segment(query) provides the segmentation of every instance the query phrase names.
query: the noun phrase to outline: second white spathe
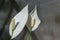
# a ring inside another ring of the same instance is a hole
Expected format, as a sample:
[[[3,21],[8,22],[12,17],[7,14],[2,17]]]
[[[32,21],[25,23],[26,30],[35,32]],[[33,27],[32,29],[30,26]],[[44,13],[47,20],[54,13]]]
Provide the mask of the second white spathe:
[[[32,29],[32,31],[36,30],[41,22],[41,21],[38,16],[37,13],[37,7],[35,5],[35,7],[29,15],[28,19],[27,24],[26,24],[29,30],[30,30],[29,26],[31,25],[31,17],[35,19],[35,23]]]

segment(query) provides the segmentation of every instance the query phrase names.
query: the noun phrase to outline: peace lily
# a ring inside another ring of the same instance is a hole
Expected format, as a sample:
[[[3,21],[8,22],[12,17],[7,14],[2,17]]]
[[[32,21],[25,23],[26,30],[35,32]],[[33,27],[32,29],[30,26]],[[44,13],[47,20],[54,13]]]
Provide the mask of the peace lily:
[[[28,5],[26,6],[14,17],[13,18],[10,24],[9,31],[11,38],[12,39],[16,37],[20,34],[24,27],[27,21],[28,17]],[[18,27],[15,27],[17,23],[18,22],[20,23],[16,26]]]
[[[35,5],[35,7],[29,15],[28,18],[27,24],[26,24],[28,29],[31,30],[30,27],[32,27],[32,31],[36,30],[41,22],[41,21],[38,16],[37,13],[37,7]]]
[[[31,40],[31,36],[30,38],[31,35],[31,32],[37,29],[39,25],[41,22],[42,21],[38,18],[37,11],[37,7],[35,5],[35,7],[30,14],[29,14],[27,23],[26,23],[28,30],[29,28],[29,33],[28,40]]]
[[[31,32],[38,28],[38,27],[41,22],[42,21],[38,18],[37,14],[37,10],[36,7],[37,9],[36,5],[35,7],[29,15],[28,17],[28,5],[24,7],[23,10],[18,13],[12,20],[10,24],[9,31],[11,38],[12,39],[16,37],[20,34],[24,27],[26,25],[30,32],[29,31],[29,36],[28,40],[30,40],[30,36]],[[19,21],[19,23],[16,28],[16,25]]]

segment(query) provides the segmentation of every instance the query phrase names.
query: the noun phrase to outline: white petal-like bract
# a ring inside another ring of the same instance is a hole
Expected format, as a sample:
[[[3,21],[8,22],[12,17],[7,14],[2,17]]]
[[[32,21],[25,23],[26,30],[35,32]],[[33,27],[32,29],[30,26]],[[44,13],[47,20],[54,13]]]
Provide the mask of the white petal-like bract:
[[[9,30],[10,36],[12,36],[11,40],[12,39],[16,37],[20,34],[24,27],[27,21],[28,17],[28,5],[26,6],[14,17],[15,21],[15,26],[18,21],[19,23],[13,33],[13,37],[12,34],[12,29],[10,24]]]
[[[35,21],[35,24],[32,29],[32,31],[33,31],[38,28],[38,27],[41,22],[41,21],[38,16],[37,13],[37,7],[35,5],[35,7],[32,11],[29,16],[32,16],[31,17],[29,17],[26,25],[27,25],[28,29],[30,28],[28,26],[30,26],[31,18],[32,17],[36,20]]]

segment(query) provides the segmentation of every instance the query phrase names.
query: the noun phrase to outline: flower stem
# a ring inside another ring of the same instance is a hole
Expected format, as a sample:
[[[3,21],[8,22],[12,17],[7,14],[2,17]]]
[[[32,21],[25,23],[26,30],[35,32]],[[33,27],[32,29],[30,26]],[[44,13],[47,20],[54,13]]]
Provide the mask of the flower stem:
[[[28,34],[28,40],[31,40],[31,36],[32,28],[31,26],[31,29]]]
[[[12,34],[11,38],[13,35],[13,31],[15,30],[12,30]],[[10,40],[14,40],[12,39],[10,38]]]
[[[31,32],[29,32],[28,36],[28,40],[31,40]]]

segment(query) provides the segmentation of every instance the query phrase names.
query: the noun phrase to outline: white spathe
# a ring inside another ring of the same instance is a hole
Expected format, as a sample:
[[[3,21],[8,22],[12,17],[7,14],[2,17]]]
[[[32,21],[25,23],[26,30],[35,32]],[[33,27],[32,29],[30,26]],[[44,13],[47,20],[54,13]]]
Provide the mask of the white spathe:
[[[26,6],[14,17],[15,21],[15,26],[17,22],[19,22],[18,26],[16,28],[13,33],[13,37],[12,34],[12,29],[10,24],[9,31],[11,37],[12,35],[11,39],[15,38],[16,37],[20,34],[24,27],[27,21],[28,17],[28,5]]]
[[[35,6],[35,7],[32,11],[29,16],[32,16],[30,17],[28,19],[27,24],[26,24],[29,30],[30,30],[28,26],[30,26],[31,18],[32,17],[35,19],[35,24],[32,29],[32,31],[36,30],[41,22],[41,21],[38,16],[37,13],[37,6]]]

